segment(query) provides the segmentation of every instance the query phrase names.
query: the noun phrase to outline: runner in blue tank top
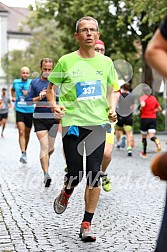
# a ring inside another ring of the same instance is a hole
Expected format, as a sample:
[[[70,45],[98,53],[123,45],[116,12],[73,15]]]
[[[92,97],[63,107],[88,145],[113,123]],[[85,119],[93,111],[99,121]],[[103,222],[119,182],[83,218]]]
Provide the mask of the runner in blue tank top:
[[[26,95],[27,95],[31,80],[30,78],[29,80],[30,72],[30,71],[28,67],[22,67],[20,70],[20,79],[15,79],[11,90],[12,101],[15,103],[16,119],[16,124],[18,129],[19,135],[19,143],[22,154],[20,158],[20,162],[25,163],[27,163],[27,159],[26,152],[29,141],[31,128],[32,128],[32,119],[34,108],[34,106],[27,106],[25,102]]]

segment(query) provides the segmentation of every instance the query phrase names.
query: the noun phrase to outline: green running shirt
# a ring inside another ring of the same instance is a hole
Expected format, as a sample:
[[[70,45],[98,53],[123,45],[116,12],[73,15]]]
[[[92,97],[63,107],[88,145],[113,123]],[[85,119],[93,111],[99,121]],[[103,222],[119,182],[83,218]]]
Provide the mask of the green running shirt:
[[[109,57],[96,53],[95,57],[91,58],[82,58],[76,54],[78,52],[72,52],[72,53],[65,55],[61,57],[53,70],[49,75],[48,80],[52,83],[60,87],[59,104],[65,106],[66,110],[65,115],[62,120],[62,126],[94,126],[103,124],[108,122],[108,103],[106,98],[107,92],[107,86],[113,86],[115,91],[119,91],[118,77],[112,61]]]

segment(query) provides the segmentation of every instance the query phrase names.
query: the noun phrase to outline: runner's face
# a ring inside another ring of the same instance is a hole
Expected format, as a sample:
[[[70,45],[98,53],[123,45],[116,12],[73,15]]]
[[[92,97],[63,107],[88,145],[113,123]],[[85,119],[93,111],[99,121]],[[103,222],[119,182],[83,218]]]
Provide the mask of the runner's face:
[[[97,39],[99,39],[100,34],[99,33],[97,29],[96,23],[92,20],[82,20],[79,25],[79,31],[77,32],[75,32],[75,37],[78,42],[79,42],[81,47],[88,47],[88,48],[92,47],[94,48],[95,43]]]
[[[100,44],[96,44],[95,47],[95,51],[96,51],[104,55],[105,53],[105,49],[104,45]]]
[[[24,81],[25,81],[29,78],[30,74],[30,72],[28,68],[22,68],[20,74],[21,79]]]
[[[43,61],[41,69],[42,75],[43,78],[46,79],[47,79],[49,75],[53,69],[53,63],[51,62],[47,62]]]

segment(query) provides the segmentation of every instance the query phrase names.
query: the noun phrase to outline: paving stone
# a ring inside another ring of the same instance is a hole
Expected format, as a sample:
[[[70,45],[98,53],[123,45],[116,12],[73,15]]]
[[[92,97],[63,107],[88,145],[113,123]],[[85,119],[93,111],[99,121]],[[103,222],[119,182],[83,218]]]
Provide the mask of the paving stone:
[[[7,124],[5,131],[5,138],[0,140],[0,150],[1,156],[0,165],[1,169],[0,174],[0,252],[4,250],[12,252],[47,252],[51,251],[55,252],[70,252],[87,251],[96,252],[100,251],[113,252],[153,252],[154,250],[160,226],[164,204],[166,184],[153,177],[150,171],[150,162],[155,154],[155,147],[153,143],[148,141],[148,159],[144,160],[139,157],[141,145],[141,140],[140,135],[135,135],[135,146],[132,157],[127,157],[126,148],[118,151],[114,148],[112,162],[108,168],[108,172],[111,178],[113,186],[111,192],[107,193],[102,190],[100,194],[100,199],[94,217],[92,224],[92,229],[97,236],[97,241],[92,244],[86,244],[81,242],[78,236],[84,210],[84,199],[85,177],[75,190],[71,198],[67,210],[61,215],[56,215],[53,209],[53,202],[55,198],[59,193],[63,184],[64,170],[65,164],[62,149],[61,135],[59,134],[56,140],[55,151],[51,158],[50,167],[50,174],[52,177],[52,183],[50,188],[45,188],[43,182],[43,176],[39,160],[39,144],[35,134],[32,129],[29,146],[27,152],[28,162],[25,166],[19,163],[20,152],[19,148],[17,131],[13,124]],[[165,137],[160,135],[163,150],[166,150]]]

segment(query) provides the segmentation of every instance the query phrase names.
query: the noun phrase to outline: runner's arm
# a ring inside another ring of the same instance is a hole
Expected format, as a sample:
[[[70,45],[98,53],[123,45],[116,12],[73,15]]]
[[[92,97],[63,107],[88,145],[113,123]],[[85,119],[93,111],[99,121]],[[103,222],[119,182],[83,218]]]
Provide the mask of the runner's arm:
[[[14,102],[16,99],[16,93],[14,87],[12,87],[11,90],[12,101]]]
[[[56,104],[56,91],[58,88],[58,86],[53,84],[53,83],[50,82],[47,89],[46,93],[46,97],[50,105],[51,109],[54,114],[55,118],[59,120],[63,118],[62,117],[65,115],[65,110],[66,110],[64,106],[59,106],[61,105]]]
[[[107,89],[107,98],[109,110],[109,120],[115,122],[117,120],[116,107],[117,102],[120,95],[119,92],[115,92],[113,87],[112,86],[108,86]]]
[[[167,69],[166,64],[163,63],[166,62],[167,62],[167,41],[162,35],[160,31],[160,29],[158,29],[155,33],[148,45],[145,54],[145,58],[148,63],[148,64],[154,68],[165,77],[167,78]]]

